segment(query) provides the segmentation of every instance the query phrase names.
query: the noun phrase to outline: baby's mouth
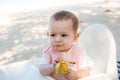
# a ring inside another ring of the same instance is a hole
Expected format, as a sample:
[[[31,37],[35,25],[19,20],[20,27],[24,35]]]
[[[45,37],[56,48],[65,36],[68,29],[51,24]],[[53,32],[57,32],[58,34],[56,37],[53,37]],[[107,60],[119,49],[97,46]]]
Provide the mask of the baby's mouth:
[[[55,45],[54,48],[57,49],[61,47],[61,45]]]
[[[63,46],[61,45],[54,45],[57,47]]]

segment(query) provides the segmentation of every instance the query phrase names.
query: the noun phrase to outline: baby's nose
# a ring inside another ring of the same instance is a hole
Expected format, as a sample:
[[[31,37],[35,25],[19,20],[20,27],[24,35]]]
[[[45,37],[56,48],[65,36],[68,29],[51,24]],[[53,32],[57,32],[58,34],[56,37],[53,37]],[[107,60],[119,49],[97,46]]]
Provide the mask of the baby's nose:
[[[63,39],[59,36],[56,36],[55,41],[57,42],[59,42]]]

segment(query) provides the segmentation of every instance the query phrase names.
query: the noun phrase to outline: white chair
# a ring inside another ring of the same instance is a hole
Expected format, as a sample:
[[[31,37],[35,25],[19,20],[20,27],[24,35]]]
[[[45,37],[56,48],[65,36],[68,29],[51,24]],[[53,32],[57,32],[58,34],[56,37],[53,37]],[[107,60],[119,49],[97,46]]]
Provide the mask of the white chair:
[[[39,70],[37,66],[39,63],[38,61],[40,61],[40,59],[36,59],[35,61],[28,61],[30,60],[26,61],[23,61],[10,64],[6,65],[0,67],[0,80],[53,80],[53,79],[47,76],[43,77],[39,72]]]
[[[79,43],[81,46],[82,47],[86,49],[86,51],[91,58],[94,62],[96,66],[96,70],[94,74],[88,77],[79,80],[117,80],[117,74],[116,55],[116,51],[115,42],[111,32],[110,31],[106,26],[100,24],[96,24],[91,26],[82,32]],[[19,62],[3,66],[0,69],[0,80],[32,80],[47,80],[43,78],[43,79],[41,78],[37,67],[33,65],[39,64],[40,59],[39,59],[33,62],[29,61]],[[49,78],[48,80],[50,80]],[[51,80],[53,80],[52,78]]]
[[[83,47],[86,51],[87,53],[94,62],[96,66],[96,69],[94,73],[95,75],[81,79],[82,80],[118,80],[117,70],[116,55],[116,47],[114,38],[111,32],[105,25],[99,24],[95,24],[89,27],[85,30],[82,33],[80,37],[79,43],[81,47]]]

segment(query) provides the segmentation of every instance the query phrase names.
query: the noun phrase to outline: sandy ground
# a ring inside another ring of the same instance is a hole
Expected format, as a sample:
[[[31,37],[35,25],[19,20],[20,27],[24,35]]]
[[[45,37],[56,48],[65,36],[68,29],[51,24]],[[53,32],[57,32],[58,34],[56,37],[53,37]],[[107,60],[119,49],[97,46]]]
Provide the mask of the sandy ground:
[[[43,51],[48,44],[48,39],[45,34],[45,33],[47,29],[49,19],[52,14],[57,11],[62,10],[69,10],[73,12],[78,16],[81,28],[80,31],[81,32],[90,25],[98,23],[104,24],[108,26],[108,27],[112,32],[114,36],[116,42],[117,52],[117,58],[120,58],[120,53],[119,55],[120,49],[120,1],[114,1],[116,2],[105,3],[105,2],[90,4],[82,5],[80,4],[62,7],[50,8],[43,10],[38,10],[21,13],[17,14],[13,14],[9,16],[11,20],[12,21],[8,24],[1,24],[0,27],[0,65],[2,65],[19,61],[28,60],[32,60],[38,58],[40,58]]]

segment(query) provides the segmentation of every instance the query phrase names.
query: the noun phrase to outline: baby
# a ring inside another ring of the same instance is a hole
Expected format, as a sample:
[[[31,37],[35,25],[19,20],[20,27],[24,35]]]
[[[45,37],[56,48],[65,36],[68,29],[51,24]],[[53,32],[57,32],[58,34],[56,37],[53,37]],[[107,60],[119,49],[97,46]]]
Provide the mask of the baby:
[[[50,43],[49,47],[45,50],[40,63],[40,69],[39,69],[41,74],[46,76],[50,76],[56,80],[76,80],[84,77],[89,76],[90,72],[90,67],[93,66],[93,63],[89,61],[89,58],[85,52],[85,50],[81,48],[74,44],[78,39],[79,37],[78,29],[79,27],[79,21],[77,17],[72,12],[68,11],[60,11],[51,16],[49,24],[49,29],[47,33],[50,39]],[[56,75],[55,72],[55,67],[58,62],[59,64],[59,62],[61,58],[65,60],[66,62],[73,62],[76,64],[70,64],[68,63],[68,70],[66,74],[63,74],[61,71],[59,75]]]

